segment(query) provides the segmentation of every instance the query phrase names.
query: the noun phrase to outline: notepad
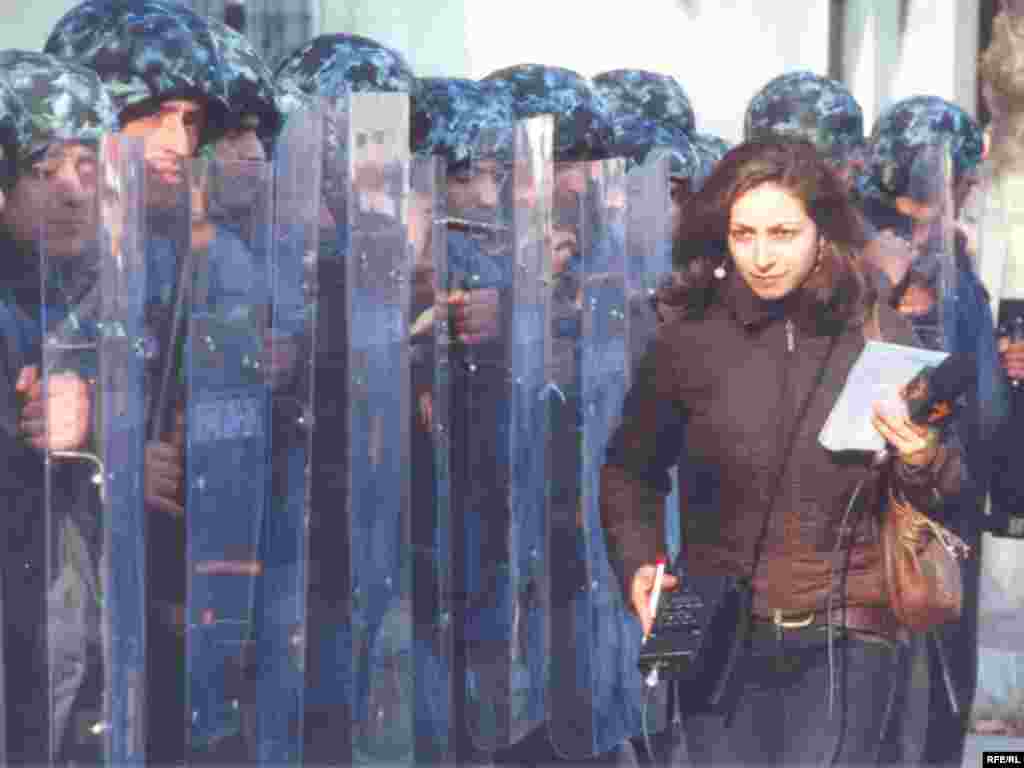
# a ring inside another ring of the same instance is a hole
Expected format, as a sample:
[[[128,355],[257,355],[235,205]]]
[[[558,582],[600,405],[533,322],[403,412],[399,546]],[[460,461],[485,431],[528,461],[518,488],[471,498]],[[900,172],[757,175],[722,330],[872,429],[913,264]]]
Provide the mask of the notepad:
[[[848,375],[843,389],[819,435],[819,444],[831,451],[877,451],[885,448],[885,441],[873,426],[871,422],[874,403],[896,398],[901,388],[926,366],[936,366],[947,357],[949,353],[869,340]]]

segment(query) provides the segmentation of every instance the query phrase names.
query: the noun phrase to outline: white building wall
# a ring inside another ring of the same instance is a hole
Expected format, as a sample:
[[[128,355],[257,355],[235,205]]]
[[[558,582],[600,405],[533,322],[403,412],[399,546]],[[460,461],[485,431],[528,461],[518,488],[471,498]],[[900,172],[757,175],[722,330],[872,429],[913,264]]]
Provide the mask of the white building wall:
[[[915,95],[935,95],[957,103],[971,114],[976,114],[977,65],[979,29],[980,0],[847,0],[844,24],[843,78],[865,110],[866,131],[870,128],[880,111],[893,102]]]
[[[640,0],[612,5],[581,0],[469,0],[428,3],[423,0],[393,0],[387,4],[371,0],[322,0],[323,32],[353,32],[367,35],[404,51],[417,75],[482,77],[499,68],[528,61],[568,67],[588,76],[615,68],[643,68],[674,75],[689,93],[698,114],[698,128],[734,140],[740,138],[743,111],[749,98],[771,77],[797,68],[826,72],[828,60],[829,0],[797,2],[767,2],[763,0]]]
[[[979,0],[845,0],[845,19],[830,19],[830,0],[775,1],[761,0],[638,0],[614,5],[582,0],[380,0],[313,0],[320,32],[355,32],[377,39],[404,52],[416,74],[481,77],[500,67],[531,61],[569,67],[587,75],[619,67],[644,68],[673,74],[689,93],[698,115],[698,128],[736,141],[741,136],[743,111],[749,98],[771,77],[797,68],[827,73],[830,22],[842,24],[844,78],[864,108],[869,126],[882,107],[904,96],[929,93],[952,99],[974,113]],[[0,48],[19,47],[39,50],[55,21],[75,4],[75,0],[0,0]]]
[[[79,0],[0,0],[0,49],[17,48],[31,50],[41,50],[53,26],[65,13],[76,5]]]

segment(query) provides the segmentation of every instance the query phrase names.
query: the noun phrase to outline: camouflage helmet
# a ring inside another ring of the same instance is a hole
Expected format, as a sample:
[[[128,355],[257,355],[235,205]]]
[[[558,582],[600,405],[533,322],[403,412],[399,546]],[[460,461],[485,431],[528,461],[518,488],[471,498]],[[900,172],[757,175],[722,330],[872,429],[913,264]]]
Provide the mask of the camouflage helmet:
[[[630,170],[641,165],[656,162],[663,158],[668,157],[670,179],[676,181],[690,180],[692,185],[696,189],[700,187],[711,169],[704,154],[688,139],[678,138],[672,144],[651,145],[643,155],[629,161]]]
[[[694,133],[690,138],[691,142],[695,144],[709,159],[712,167],[720,161],[730,149],[731,145],[723,139],[715,135],[703,133]]]
[[[222,65],[229,106],[228,126],[236,127],[244,118],[257,117],[256,133],[265,140],[273,139],[280,127],[282,116],[277,101],[277,91],[272,72],[244,35],[213,18],[206,18],[207,23]]]
[[[607,104],[588,81],[576,72],[563,68],[533,64],[522,64],[495,71],[487,76],[483,81],[494,83],[496,88],[507,94],[515,120],[552,113],[555,117],[555,160],[560,161],[592,160],[608,157],[614,142],[614,133]]]
[[[883,195],[891,197],[908,196],[924,199],[922,185],[927,186],[939,178],[941,155],[948,149],[954,183],[982,162],[983,134],[977,123],[961,107],[934,96],[917,96],[899,101],[883,111],[876,123],[869,142],[870,152],[868,167],[869,184]]]
[[[643,70],[629,69],[618,69],[596,75],[592,80],[594,89],[607,101],[617,141],[622,133],[638,122],[664,127],[686,135],[695,130],[695,116],[690,100],[680,84],[673,77]]]
[[[0,78],[0,189],[7,190],[13,184],[16,173],[16,160],[19,148],[23,143],[27,142],[31,132],[31,128],[24,106],[10,87]]]
[[[371,39],[351,34],[332,34],[317,37],[285,58],[276,69],[275,78],[279,89],[291,89],[311,96],[338,97],[350,91],[359,92],[371,91],[411,93],[415,79],[411,69],[401,54]]]
[[[294,113],[301,110],[311,108],[314,103],[314,98],[297,88],[293,81],[275,81],[276,101],[283,120]]]
[[[496,96],[485,85],[473,80],[458,78],[424,78],[418,80],[412,96],[412,115],[411,138],[412,151],[443,155],[450,170],[465,165],[481,154],[495,154],[510,160],[513,120],[511,106],[505,99]]]
[[[45,52],[85,65],[98,73],[119,112],[156,101],[175,99],[200,99],[213,114],[207,120],[208,125],[219,125],[229,106],[223,67],[206,21],[187,8],[167,0],[84,0],[56,23],[45,45]]]
[[[799,138],[809,141],[833,164],[844,164],[863,146],[864,136],[863,113],[861,107],[843,84],[807,71],[798,71],[784,74],[768,82],[751,100],[745,113],[744,128],[744,139],[764,139],[778,136]]]
[[[11,88],[24,106],[28,121],[29,132],[19,145],[18,162],[23,167],[31,164],[55,141],[98,141],[103,135],[118,130],[117,118],[113,104],[97,74],[86,67],[46,54],[29,51],[7,50],[0,52],[0,76]]]
[[[620,121],[613,149],[614,155],[625,157],[629,169],[645,164],[654,157],[668,156],[670,160],[670,173],[675,178],[695,178],[702,175],[704,166],[703,157],[700,150],[687,135],[660,124],[647,120]]]

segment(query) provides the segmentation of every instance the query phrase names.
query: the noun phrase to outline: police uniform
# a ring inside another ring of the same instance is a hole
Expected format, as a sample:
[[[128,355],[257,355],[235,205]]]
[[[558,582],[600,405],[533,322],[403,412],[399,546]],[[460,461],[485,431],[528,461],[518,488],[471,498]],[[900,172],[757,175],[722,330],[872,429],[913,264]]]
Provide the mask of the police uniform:
[[[50,759],[50,737],[58,760],[95,759],[99,744],[82,733],[78,719],[100,709],[102,672],[98,604],[100,508],[96,486],[91,482],[92,468],[80,463],[55,461],[50,471],[50,504],[46,503],[43,454],[25,443],[18,430],[22,403],[14,388],[23,367],[41,365],[44,333],[60,340],[87,343],[95,338],[96,242],[87,243],[70,264],[53,264],[44,276],[38,241],[18,241],[9,227],[3,233],[0,249],[4,254],[0,294],[3,299],[4,442],[8,449],[3,484],[9,496],[7,543],[12,549],[4,559],[4,607],[16,620],[4,623],[7,700],[15,705],[7,709],[8,761],[34,763]],[[94,146],[103,134],[117,129],[115,112],[97,77],[90,70],[48,55],[23,51],[0,51],[0,80],[7,84],[29,119],[16,151],[18,173],[27,175],[48,150],[67,142]],[[95,351],[78,354],[76,364],[83,375],[96,371]],[[48,524],[54,538],[47,543]]]

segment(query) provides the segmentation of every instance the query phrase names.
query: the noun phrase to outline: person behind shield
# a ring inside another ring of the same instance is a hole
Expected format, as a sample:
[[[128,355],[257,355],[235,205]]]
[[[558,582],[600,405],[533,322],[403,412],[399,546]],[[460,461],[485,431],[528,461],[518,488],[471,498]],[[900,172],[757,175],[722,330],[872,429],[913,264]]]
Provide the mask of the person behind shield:
[[[966,240],[956,227],[963,202],[977,181],[977,169],[982,159],[983,135],[977,123],[958,106],[934,96],[916,96],[896,102],[881,113],[871,133],[861,188],[865,213],[878,229],[907,242],[910,259],[887,270],[894,283],[889,300],[911,323],[923,346],[972,356],[977,371],[949,426],[963,445],[967,480],[959,494],[947,499],[941,513],[950,528],[977,551],[980,541],[985,496],[992,480],[992,451],[1005,413],[1007,392],[999,366],[989,299],[965,247]],[[961,763],[967,711],[974,695],[977,630],[975,615],[981,557],[962,562],[965,608],[961,619],[912,638],[906,708],[909,714],[894,731],[906,761],[933,764]]]
[[[548,652],[551,675],[542,675],[544,656],[538,647],[525,647],[512,671],[522,703],[514,712],[523,734],[494,751],[495,764],[630,762],[636,758],[629,737],[640,730],[629,683],[635,662],[626,660],[629,629],[623,619],[617,594],[606,589],[599,530],[583,519],[583,425],[585,408],[582,387],[585,294],[615,313],[623,310],[621,298],[625,247],[624,215],[626,200],[608,189],[603,173],[616,167],[600,163],[616,155],[613,111],[594,83],[563,67],[522,63],[490,74],[482,80],[509,96],[516,120],[549,114],[554,117],[554,180],[552,195],[551,285],[549,291],[550,354],[547,358],[547,424],[544,433],[531,434],[529,424],[517,439],[526,443],[545,440],[546,468],[512,464],[520,499],[532,499],[512,511],[520,573],[537,568],[528,553],[543,546],[541,536],[547,536],[547,561],[540,566],[550,572],[551,592],[538,602],[529,580],[512,596],[523,615],[519,637],[538,637],[546,622],[552,639]],[[601,349],[609,369],[625,370],[624,349],[614,343]],[[547,531],[542,530],[545,509],[534,503],[532,484],[547,474]],[[536,401],[536,395],[527,392],[511,395]],[[495,530],[508,523],[494,515]],[[603,588],[590,588],[590,573]]]
[[[415,77],[402,53],[365,36],[338,33],[317,36],[285,57],[274,71],[279,101],[286,113],[303,106],[325,107],[317,285],[317,346],[313,366],[317,391],[331,393],[317,398],[312,451],[312,501],[309,524],[306,673],[305,760],[319,763],[337,760],[350,748],[358,755],[393,760],[406,753],[412,739],[412,682],[405,639],[411,613],[403,590],[409,565],[403,549],[401,509],[379,503],[379,483],[394,484],[393,463],[372,453],[390,451],[372,436],[396,434],[399,414],[388,393],[349,380],[349,352],[375,371],[394,346],[378,343],[380,328],[395,317],[396,305],[383,296],[370,296],[387,283],[373,280],[350,286],[346,274],[350,247],[366,251],[371,272],[375,254],[390,254],[408,244],[407,232],[399,231],[397,183],[386,159],[396,148],[387,145],[389,135],[405,135],[401,130],[359,132],[349,155],[347,114],[333,106],[347,106],[347,94],[411,94]],[[368,318],[377,308],[380,326],[349,327],[349,319],[375,326]],[[351,556],[338,557],[338,541],[349,541]],[[365,436],[350,440],[360,453],[349,455],[350,435]],[[363,453],[361,441],[378,447]],[[368,596],[356,606],[353,594]],[[338,499],[346,500],[339,514]]]
[[[685,201],[700,184],[700,179],[716,160],[710,152],[702,153],[694,140],[696,133],[696,117],[688,95],[675,78],[647,70],[619,69],[599,73],[592,78],[594,88],[606,101],[613,126],[615,145],[614,153],[629,158],[634,162],[642,162],[647,150],[656,145],[678,145],[679,156],[674,160],[669,180],[673,213],[673,230],[678,229],[680,212]],[[699,168],[690,169],[690,160],[699,155],[703,160]]]
[[[914,340],[910,327],[894,310],[878,303],[856,260],[865,239],[843,183],[808,141],[776,139],[747,141],[727,152],[695,199],[697,216],[689,217],[676,244],[681,271],[673,300],[685,311],[659,328],[626,399],[621,426],[611,441],[601,479],[602,520],[625,597],[648,633],[653,620],[648,607],[658,557],[666,552],[659,509],[669,488],[667,471],[680,456],[680,435],[686,426],[686,455],[680,471],[680,510],[684,555],[689,575],[749,577],[753,588],[751,640],[732,681],[738,695],[729,717],[707,713],[679,687],[688,750],[695,764],[856,765],[876,763],[907,638],[889,608],[883,585],[880,546],[870,521],[882,474],[926,510],[935,494],[955,493],[961,479],[958,449],[877,402],[870,419],[895,456],[883,471],[870,452],[833,456],[816,441],[867,335],[906,345]],[[665,577],[667,589],[679,587],[677,579]]]
[[[465,600],[467,564],[476,558],[485,524],[479,516],[483,507],[467,503],[477,489],[497,487],[491,463],[476,456],[472,473],[466,472],[470,458],[487,451],[466,439],[470,424],[497,433],[493,423],[502,411],[503,375],[495,363],[504,347],[498,331],[510,306],[508,246],[511,229],[507,205],[511,189],[513,123],[510,105],[482,83],[464,78],[419,78],[412,95],[411,149],[419,158],[440,157],[447,175],[447,199],[444,203],[447,281],[442,284],[434,270],[432,235],[438,234],[429,165],[417,161],[412,204],[420,220],[410,220],[417,244],[415,274],[418,296],[412,335],[412,372],[417,416],[413,431],[414,537],[418,574],[415,579],[416,641],[421,672],[429,673],[435,659],[423,648],[438,622],[433,575],[444,568],[454,583],[451,659],[440,658],[446,681],[451,679],[451,694],[434,692],[426,702],[417,690],[421,717],[433,718],[431,736],[437,746],[444,741],[432,730],[451,721],[455,736],[450,748],[458,761],[486,759],[484,750],[475,749],[466,725],[469,703],[466,641],[473,601]],[[435,392],[436,335],[440,323],[449,330],[447,392]],[[449,496],[438,499],[434,463],[443,461],[451,469]],[[452,530],[435,529],[441,511],[434,507],[438,501],[452,505]],[[434,394],[447,399],[450,422],[435,423]],[[451,558],[434,564],[436,535],[443,535]],[[449,432],[447,455],[437,436]]]
[[[189,292],[193,304],[221,314],[251,301],[251,257],[221,260],[222,250],[212,250],[206,262],[198,252],[192,285],[179,284],[177,270],[187,255],[192,239],[190,164],[201,148],[218,139],[230,111],[222,61],[205,20],[180,4],[155,0],[84,0],[56,21],[44,49],[88,67],[98,74],[115,104],[123,135],[141,140],[145,166],[147,257],[145,325],[149,350],[146,381],[148,434],[144,450],[144,491],[146,506],[147,687],[162,694],[148,699],[146,715],[147,759],[161,762],[184,760],[188,719],[184,718],[186,681],[185,606],[187,592],[185,451],[187,398],[184,391],[185,371],[177,362],[187,333],[175,325],[172,301]]]
[[[212,143],[212,156],[217,161],[211,192],[211,215],[222,220],[225,226],[242,229],[238,234],[244,242],[255,244],[251,229],[254,224],[254,213],[261,210],[262,192],[266,187],[264,175],[274,142],[283,121],[273,74],[244,35],[209,16],[205,21],[218,53],[230,107],[221,135]]]
[[[147,216],[151,232],[149,247],[156,249],[174,211],[186,205],[185,164],[196,155],[201,145],[218,136],[228,109],[224,80],[217,51],[204,21],[189,10],[173,2],[85,0],[62,17],[52,29],[44,50],[78,62],[96,71],[114,101],[124,135],[142,139],[147,173]],[[178,517],[184,512],[181,479],[181,439],[172,438],[147,444],[147,501],[154,508]],[[155,296],[168,300],[174,280],[173,258],[155,259],[147,290]],[[244,288],[227,289],[237,296]]]
[[[4,559],[5,608],[16,620],[5,623],[6,699],[19,704],[7,711],[8,759],[12,764],[96,758],[99,742],[74,725],[100,719],[100,643],[97,606],[100,511],[98,489],[92,478],[98,468],[89,461],[96,406],[92,393],[96,374],[97,300],[99,138],[117,128],[116,114],[98,78],[88,69],[43,53],[11,50],[0,52],[0,81],[16,96],[29,119],[27,132],[13,156],[16,176],[0,218],[0,292],[4,297],[2,397],[4,401],[4,488],[9,497],[6,540],[14,547]],[[61,358],[60,369],[50,371],[44,387],[42,337],[58,341],[50,350]],[[63,557],[48,560],[58,550]],[[49,499],[45,492],[49,471]]]

